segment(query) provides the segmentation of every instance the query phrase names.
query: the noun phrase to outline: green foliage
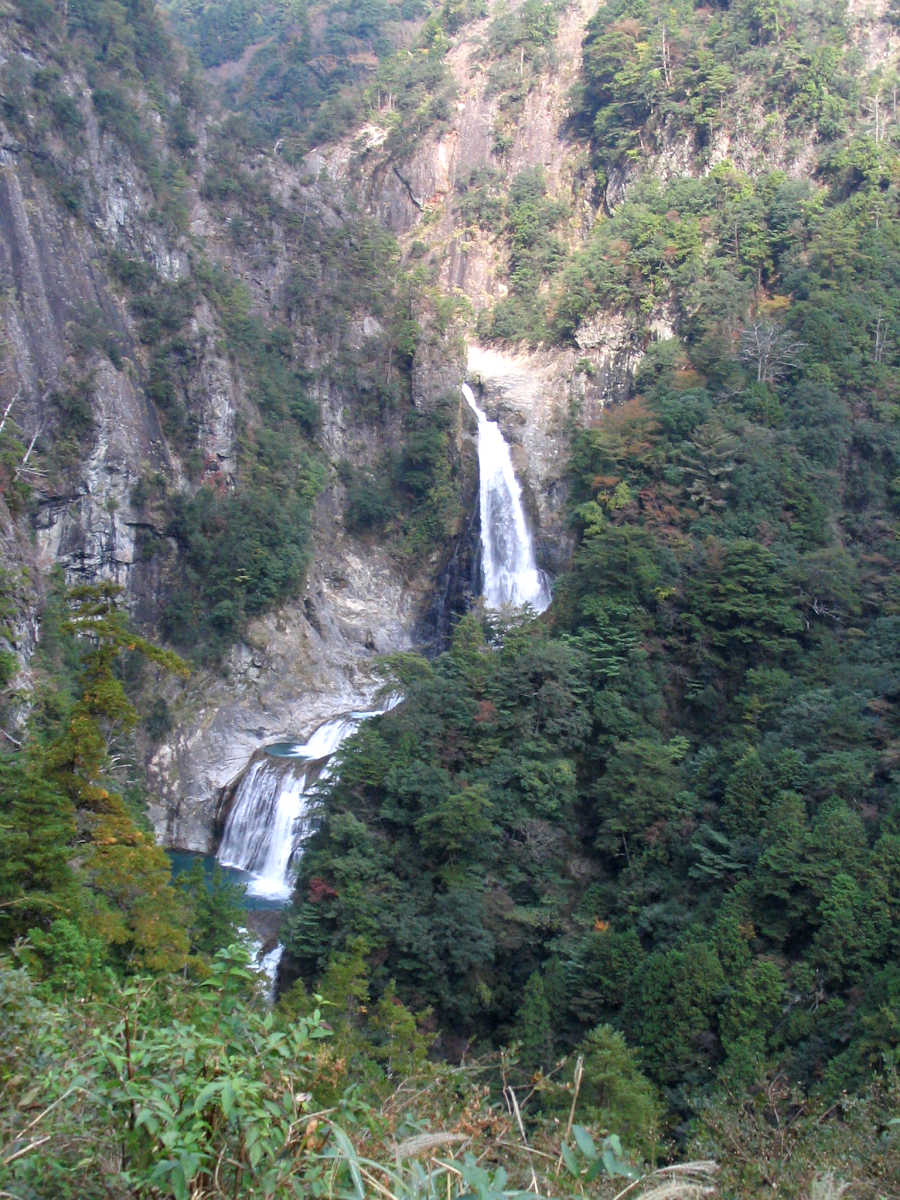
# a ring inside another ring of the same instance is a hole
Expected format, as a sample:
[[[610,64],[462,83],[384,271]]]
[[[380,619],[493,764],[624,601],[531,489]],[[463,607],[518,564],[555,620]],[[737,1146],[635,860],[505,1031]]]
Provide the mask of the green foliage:
[[[529,168],[519,173],[512,181],[506,202],[506,220],[504,230],[510,245],[509,268],[510,294],[480,319],[479,333],[499,340],[541,342],[546,336],[544,301],[540,294],[543,282],[564,260],[563,244],[551,233],[564,217],[567,207],[561,202],[551,200],[546,193],[546,181],[542,168]]]
[[[387,148],[394,157],[403,157],[411,152],[417,140],[433,127],[449,120],[456,85],[445,61],[445,46],[442,38],[435,35],[427,46],[415,53],[403,50],[386,59],[379,68],[371,95],[381,119],[388,127]]]
[[[106,992],[110,983],[109,971],[106,962],[106,948],[100,938],[91,935],[68,918],[60,917],[51,922],[46,931],[36,928],[29,931],[29,944],[39,955],[42,979],[47,992],[58,997],[67,996],[80,1000]]]
[[[383,528],[395,513],[395,503],[389,475],[383,472],[376,473],[361,471],[348,464],[341,464],[340,474],[347,490],[344,508],[344,525],[350,532],[361,533]]]
[[[69,797],[43,776],[39,762],[17,755],[0,758],[0,847],[0,939],[8,946],[38,921],[64,911],[74,903],[75,883],[69,860],[69,845],[75,833],[75,810]]]
[[[717,131],[735,128],[742,112],[754,108],[773,117],[791,135],[810,130],[829,141],[844,132],[853,116],[858,97],[857,62],[845,48],[847,33],[841,5],[813,5],[797,1],[775,5],[739,4],[701,8],[685,2],[664,5],[656,0],[611,0],[601,6],[590,21],[584,43],[583,76],[575,98],[576,115],[590,135],[601,180],[624,160],[635,159],[652,144],[677,131],[690,134],[701,151]]]
[[[122,1195],[149,1188],[179,1200],[216,1179],[217,1194],[223,1196],[250,1184],[278,1197],[303,1194],[290,1184],[295,1172],[312,1168],[314,1153],[305,1136],[310,1094],[302,1088],[311,1081],[317,1042],[328,1035],[315,1011],[279,1028],[251,999],[253,977],[245,950],[235,946],[216,955],[209,978],[191,992],[168,981],[136,980],[113,991],[113,1020],[94,1009],[84,1010],[85,1041],[66,1027],[64,1010],[30,996],[26,982],[4,965],[3,985],[19,991],[26,1036],[18,1046],[16,1066],[34,1071],[26,1089],[19,1075],[12,1088],[21,1106],[4,1112],[4,1138],[18,1134],[19,1154],[5,1155],[4,1165],[15,1163],[6,1181],[27,1191],[52,1185],[56,1196]],[[37,1094],[45,1109],[32,1124],[27,1120]],[[28,1134],[40,1122],[39,1137]],[[89,1126],[92,1132],[90,1144],[83,1135]],[[106,1153],[115,1144],[119,1153]]]
[[[280,152],[298,162],[305,150],[343,135],[358,118],[366,93],[375,104],[382,85],[394,92],[407,121],[425,125],[445,107],[446,97],[438,96],[438,84],[448,80],[437,53],[424,65],[421,55],[409,55],[408,46],[427,7],[421,0],[367,0],[355,3],[339,0],[306,3],[293,0],[232,0],[188,4],[187,0],[167,0],[167,7],[178,33],[195,51],[205,67],[241,62],[226,91],[226,101],[235,115],[224,137],[237,137],[242,147],[255,149],[281,141]],[[394,130],[398,145],[406,136],[399,121]],[[377,84],[371,84],[374,66]]]
[[[175,645],[186,647],[213,660],[235,639],[250,617],[260,614],[298,591],[308,559],[306,547],[310,501],[316,490],[317,472],[309,463],[305,480],[299,470],[292,489],[287,494],[266,483],[244,492],[223,495],[211,487],[201,488],[192,499],[177,501],[170,531],[181,547],[184,572],[180,585],[173,592],[163,620],[164,635]]]
[[[660,1119],[660,1105],[653,1086],[639,1069],[634,1052],[629,1048],[622,1034],[608,1025],[601,1025],[590,1031],[575,1051],[583,1057],[583,1076],[580,1097],[583,1102],[582,1112],[586,1112],[592,1123],[600,1127],[617,1131],[626,1144],[652,1160],[655,1155]]]
[[[604,1173],[612,1177],[639,1178],[637,1170],[625,1159],[619,1134],[610,1134],[603,1139],[599,1151],[589,1132],[582,1125],[574,1125],[572,1131],[575,1149],[563,1142],[561,1155],[569,1174],[581,1183],[591,1183]]]
[[[41,467],[55,480],[67,480],[81,465],[93,441],[95,428],[92,404],[95,382],[93,374],[89,372],[69,372],[62,375],[55,390],[50,393],[48,406],[51,422],[50,437],[43,433],[35,445],[41,456]],[[107,334],[101,339],[105,343]]]
[[[212,956],[220,949],[237,941],[244,916],[244,890],[240,885],[230,882],[216,863],[210,875],[205,871],[201,857],[196,857],[189,868],[174,877],[175,884],[184,897],[189,911],[188,926],[191,953]]]
[[[552,1058],[554,1040],[550,1009],[542,975],[532,971],[524,987],[521,1006],[517,1015],[515,1029],[516,1040],[519,1046],[519,1057],[521,1065],[527,1069],[548,1068]]]
[[[512,11],[502,12],[492,20],[488,33],[488,48],[492,54],[500,56],[521,48],[531,51],[547,46],[555,37],[557,30],[557,14],[561,5],[543,0],[525,0],[524,4]]]
[[[486,0],[445,0],[440,10],[440,18],[444,27],[449,34],[454,34],[468,22],[485,16],[487,9]]]
[[[112,790],[107,743],[120,732],[132,728],[138,717],[124,690],[117,663],[125,652],[137,653],[166,670],[187,671],[174,653],[161,649],[134,632],[116,605],[117,588],[110,584],[80,587],[70,592],[66,613],[48,621],[49,631],[70,647],[73,694],[58,693],[45,708],[24,753],[0,760],[5,783],[0,834],[5,849],[0,914],[0,932],[6,945],[36,925],[50,931],[34,935],[33,946],[45,955],[51,975],[61,964],[94,958],[95,938],[120,956],[156,968],[181,964],[187,949],[184,916],[171,885],[168,859],[136,823],[121,795]]]
[[[489,25],[483,55],[489,62],[487,95],[496,95],[499,111],[499,128],[495,127],[495,136],[502,140],[516,119],[521,117],[526,96],[542,74],[556,66],[553,45],[558,29],[558,14],[564,6],[557,0],[527,0],[512,11],[501,6]]]
[[[13,410],[12,404],[4,417],[0,434],[0,495],[11,512],[17,515],[23,511],[31,495],[31,490],[23,464],[27,450],[22,440],[22,434],[12,414]]]
[[[503,229],[504,217],[504,206],[502,194],[502,177],[500,171],[487,167],[473,170],[466,178],[457,182],[459,197],[457,203],[459,216],[462,222],[490,232],[500,233]]]
[[[376,470],[361,470],[345,462],[339,466],[339,475],[345,487],[344,522],[347,530],[363,534],[378,531],[392,540],[396,553],[408,561],[420,560],[436,548],[445,547],[457,529],[461,514],[458,487],[459,466],[452,439],[457,402],[447,396],[428,410],[411,410],[404,416],[401,447],[395,452],[385,452]]]
[[[251,0],[232,0],[224,4],[201,3],[189,6],[175,3],[167,5],[171,12],[175,28],[195,51],[204,67],[214,67],[239,58],[248,47],[266,38],[283,34],[290,26],[292,18],[302,20],[305,15],[302,6],[277,1],[263,7]]]
[[[867,1070],[896,1058],[896,987],[885,972],[896,950],[896,880],[887,843],[896,823],[890,706],[897,679],[895,566],[897,346],[884,336],[897,317],[896,155],[889,139],[857,138],[826,148],[815,185],[768,169],[754,176],[722,163],[700,178],[636,182],[566,268],[549,316],[553,335],[572,340],[585,319],[617,312],[633,326],[635,352],[646,347],[646,317],[665,304],[678,334],[648,347],[632,397],[574,436],[569,481],[576,554],[541,625],[504,625],[471,613],[459,623],[448,652],[428,663],[396,659],[390,666],[408,701],[343,745],[339,773],[322,791],[321,827],[309,844],[285,938],[290,962],[311,988],[360,935],[370,1003],[391,985],[409,1008],[433,1005],[438,1028],[496,1044],[518,1042],[526,1071],[552,1071],[553,1057],[604,1026],[599,1055],[648,1122],[660,1088],[673,1125],[781,1070],[812,1102],[863,1086]],[[509,337],[546,337],[540,291],[560,268],[549,230],[563,219],[536,172],[517,176],[505,197],[495,174],[470,178],[458,201],[467,224],[506,237],[514,270],[510,301],[481,322],[495,336],[510,312]],[[601,117],[647,136],[666,85],[657,9],[622,5],[596,21],[595,83],[611,89]],[[830,15],[732,11],[683,8],[665,18],[673,77],[684,68],[691,29],[730,28],[724,64],[760,62],[759,51],[810,37],[810,22],[836,28]],[[456,1038],[444,1033],[437,1049],[458,1053]],[[408,462],[407,485],[416,491],[415,461]],[[602,1116],[612,1130],[631,1118]]]

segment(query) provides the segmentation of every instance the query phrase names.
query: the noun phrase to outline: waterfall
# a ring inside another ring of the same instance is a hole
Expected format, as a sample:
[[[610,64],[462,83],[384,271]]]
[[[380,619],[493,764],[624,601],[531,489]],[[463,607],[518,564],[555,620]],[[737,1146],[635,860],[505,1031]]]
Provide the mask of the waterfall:
[[[257,955],[257,962],[260,970],[268,981],[266,990],[268,1003],[273,1004],[276,998],[276,991],[277,975],[283,952],[283,946],[279,943],[266,953]]]
[[[238,782],[217,857],[222,865],[239,868],[252,876],[247,892],[251,895],[287,901],[292,891],[292,862],[301,843],[311,830],[308,815],[314,785],[327,776],[330,757],[363,720],[392,708],[401,698],[396,696],[383,709],[345,713],[321,724],[306,742],[281,742],[256,752]],[[521,489],[513,470],[510,451],[496,422],[489,421],[477,404],[470,386],[463,384],[462,392],[478,423],[483,599],[489,609],[528,606],[541,613],[551,601],[548,578],[536,565],[532,541],[521,500]]]
[[[256,752],[239,780],[216,858],[220,864],[247,872],[252,876],[247,888],[248,895],[278,900],[289,900],[292,887],[292,859],[298,847],[312,830],[307,816],[314,784],[327,777],[329,759],[341,744],[364,720],[387,710],[399,701],[395,697],[385,708],[343,714],[320,725],[305,743],[289,742],[276,743]]]
[[[290,897],[289,866],[298,833],[297,826],[304,813],[309,787],[319,778],[321,763],[292,764],[270,759],[263,750],[250,763],[237,787],[233,805],[217,856],[221,865],[237,868],[252,875],[247,890],[250,895],[277,899]]]
[[[536,566],[532,541],[521,500],[521,489],[513,469],[509,447],[504,439],[497,423],[489,420],[477,404],[470,385],[462,384],[462,393],[478,422],[478,443],[483,584],[483,595],[486,606],[493,609],[529,605],[539,613],[548,607],[551,598],[547,575]]]

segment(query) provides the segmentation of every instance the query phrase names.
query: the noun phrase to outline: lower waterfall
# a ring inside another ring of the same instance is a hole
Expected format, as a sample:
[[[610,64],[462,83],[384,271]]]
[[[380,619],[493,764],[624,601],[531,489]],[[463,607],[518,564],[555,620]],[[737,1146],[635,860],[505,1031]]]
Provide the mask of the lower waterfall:
[[[274,899],[290,897],[289,869],[291,856],[302,835],[298,826],[303,815],[309,786],[319,777],[321,763],[310,762],[298,771],[269,758],[262,750],[251,762],[241,779],[217,857],[221,865],[239,869],[252,875],[247,888],[248,894]]]
[[[395,700],[383,708],[342,714],[320,725],[306,742],[280,742],[257,751],[238,781],[226,825],[216,857],[221,866],[237,868],[253,876],[246,889],[249,895],[288,901],[292,887],[292,859],[311,829],[307,815],[313,787],[328,775],[328,761],[340,745],[364,720],[386,711],[395,704]]]
[[[312,830],[308,816],[313,788],[327,776],[330,757],[361,722],[394,706],[401,698],[395,696],[384,708],[340,714],[319,726],[305,743],[280,742],[258,750],[238,780],[216,859],[224,866],[235,867],[252,875],[247,894],[286,902],[290,897],[297,851]],[[509,449],[496,422],[489,421],[476,402],[470,386],[462,384],[463,396],[477,418],[483,584],[483,599],[487,608],[497,610],[528,605],[539,613],[548,607],[551,597],[548,576],[536,566],[532,542]]]

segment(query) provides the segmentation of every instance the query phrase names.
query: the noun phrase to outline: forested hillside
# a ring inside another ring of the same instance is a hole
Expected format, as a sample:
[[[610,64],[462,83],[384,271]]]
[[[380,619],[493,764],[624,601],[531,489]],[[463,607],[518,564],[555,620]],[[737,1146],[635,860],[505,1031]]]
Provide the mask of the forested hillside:
[[[875,176],[831,168],[819,187],[772,172],[753,180],[730,169],[664,187],[649,181],[622,204],[575,268],[563,303],[577,305],[576,270],[591,279],[590,301],[635,304],[662,288],[681,310],[686,336],[650,347],[630,400],[573,440],[571,497],[579,547],[546,619],[511,623],[472,613],[458,624],[449,652],[432,663],[394,662],[408,702],[359,736],[342,757],[340,779],[323,798],[324,828],[306,855],[287,944],[308,981],[316,980],[337,953],[358,956],[377,995],[391,978],[409,1004],[434,1007],[446,1049],[519,1041],[523,1067],[549,1069],[560,1054],[613,1025],[681,1120],[718,1096],[782,1079],[830,1102],[896,1062],[897,877],[896,349],[880,351],[879,322],[898,300],[897,159],[878,146]]]
[[[897,516],[900,499],[900,125],[897,114],[897,6],[785,0],[547,2],[274,0],[20,1],[2,6],[4,314],[0,472],[4,560],[0,671],[0,1194],[18,1200],[245,1197],[623,1196],[892,1200],[900,1196],[900,683]],[[336,594],[368,554],[415,589],[442,588],[426,651],[385,654],[378,669],[400,705],[360,726],[323,778],[281,939],[286,949],[273,1003],[249,963],[239,890],[199,867],[176,879],[148,824],[150,754],[184,722],[195,736],[209,689],[237,689],[268,652],[263,638],[295,620],[326,641],[331,630],[307,585],[317,557]],[[573,546],[546,613],[489,611],[445,582],[471,536],[472,454],[456,389],[464,340],[556,368],[567,471],[553,493],[564,518],[555,563]],[[98,562],[45,531],[76,502],[107,530]],[[564,108],[557,149],[522,147],[545,96]],[[137,444],[110,467],[111,430],[134,410]],[[136,549],[119,589],[117,519]],[[445,164],[467,136],[488,165]],[[426,194],[424,161],[441,162],[441,187]]]

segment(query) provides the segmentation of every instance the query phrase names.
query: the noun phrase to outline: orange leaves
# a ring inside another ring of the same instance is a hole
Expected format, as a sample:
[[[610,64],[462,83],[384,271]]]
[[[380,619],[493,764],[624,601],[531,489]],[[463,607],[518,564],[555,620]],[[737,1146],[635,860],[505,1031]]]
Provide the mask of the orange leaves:
[[[309,880],[308,891],[308,899],[313,903],[319,903],[323,901],[337,898],[338,892],[336,888],[320,876],[315,876]]]
[[[705,379],[697,371],[690,367],[682,366],[672,371],[671,376],[672,385],[679,391],[685,391],[694,389],[703,385]]]

